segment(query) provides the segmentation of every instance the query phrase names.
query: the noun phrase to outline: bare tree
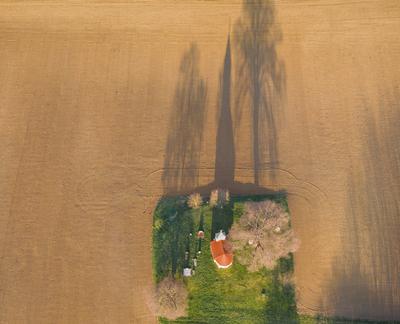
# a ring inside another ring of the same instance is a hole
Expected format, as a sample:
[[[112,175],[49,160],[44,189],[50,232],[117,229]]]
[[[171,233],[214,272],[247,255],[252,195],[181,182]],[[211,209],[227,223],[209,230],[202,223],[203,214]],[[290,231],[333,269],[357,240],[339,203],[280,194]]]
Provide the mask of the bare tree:
[[[164,317],[170,319],[175,319],[182,316],[185,316],[186,314],[187,301],[188,293],[183,281],[175,279],[171,276],[168,276],[158,283],[158,284],[154,290],[151,293],[147,292],[147,302],[149,307],[153,313],[157,316]]]
[[[297,250],[299,245],[299,241],[295,236],[293,231],[290,227],[289,219],[289,215],[279,203],[268,200],[260,202],[246,202],[243,216],[233,226],[229,234],[229,239],[233,246],[238,261],[248,266],[250,271],[256,271],[264,266],[268,268],[273,268],[280,257],[288,256],[288,254]]]

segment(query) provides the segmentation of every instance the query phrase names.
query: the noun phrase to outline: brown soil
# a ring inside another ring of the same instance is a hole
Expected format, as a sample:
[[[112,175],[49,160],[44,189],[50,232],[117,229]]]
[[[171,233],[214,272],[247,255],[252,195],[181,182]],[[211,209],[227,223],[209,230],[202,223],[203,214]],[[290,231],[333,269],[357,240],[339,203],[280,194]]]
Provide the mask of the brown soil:
[[[398,122],[400,115],[400,41],[400,6],[397,0],[361,0],[355,1],[317,0],[283,0],[257,9],[256,4],[243,7],[241,1],[160,1],[126,2],[95,1],[89,4],[37,1],[0,4],[0,234],[0,323],[150,323],[155,322],[142,296],[151,283],[151,238],[152,210],[161,194],[187,191],[214,182],[254,183],[247,188],[287,189],[295,230],[303,243],[295,257],[298,306],[303,312],[375,319],[400,319],[400,217],[400,155]],[[215,164],[216,148],[227,156]],[[229,50],[226,41],[231,30]]]

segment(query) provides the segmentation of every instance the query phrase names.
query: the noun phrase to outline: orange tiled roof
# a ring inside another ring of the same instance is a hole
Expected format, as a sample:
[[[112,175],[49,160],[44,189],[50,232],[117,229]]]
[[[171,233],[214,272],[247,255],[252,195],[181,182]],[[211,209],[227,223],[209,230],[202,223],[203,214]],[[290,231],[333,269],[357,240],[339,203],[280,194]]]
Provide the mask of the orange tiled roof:
[[[226,268],[228,267],[232,264],[233,260],[233,256],[231,253],[227,253],[224,249],[224,240],[222,240],[216,241],[214,240],[210,242],[210,246],[212,257],[219,267]]]

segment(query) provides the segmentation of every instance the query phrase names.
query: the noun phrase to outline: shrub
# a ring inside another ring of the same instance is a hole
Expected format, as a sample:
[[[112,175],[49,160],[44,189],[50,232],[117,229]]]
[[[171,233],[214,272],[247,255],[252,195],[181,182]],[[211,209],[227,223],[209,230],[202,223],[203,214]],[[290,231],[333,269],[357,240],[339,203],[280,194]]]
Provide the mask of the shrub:
[[[203,202],[202,196],[198,193],[193,193],[188,197],[188,201],[187,202],[189,207],[195,209],[196,209],[200,208]]]
[[[157,231],[161,229],[164,223],[162,219],[158,218],[156,219],[155,219],[153,227],[155,231],[156,230]]]

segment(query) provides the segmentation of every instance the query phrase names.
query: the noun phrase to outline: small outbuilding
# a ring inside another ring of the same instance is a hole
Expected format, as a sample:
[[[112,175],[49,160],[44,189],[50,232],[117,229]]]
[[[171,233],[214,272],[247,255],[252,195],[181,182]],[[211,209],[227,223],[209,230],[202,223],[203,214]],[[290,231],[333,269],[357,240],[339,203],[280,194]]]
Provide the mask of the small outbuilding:
[[[183,271],[183,275],[184,277],[188,277],[192,276],[192,269],[190,268],[184,268]]]

